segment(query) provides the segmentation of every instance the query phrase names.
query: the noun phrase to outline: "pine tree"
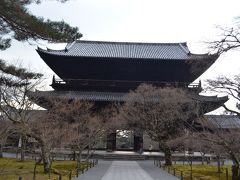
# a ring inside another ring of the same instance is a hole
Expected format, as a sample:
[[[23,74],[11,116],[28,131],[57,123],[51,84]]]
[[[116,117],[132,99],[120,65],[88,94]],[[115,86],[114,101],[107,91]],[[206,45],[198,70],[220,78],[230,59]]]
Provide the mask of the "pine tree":
[[[0,0],[0,49],[5,50],[11,46],[11,40],[14,39],[20,41],[25,41],[30,39],[34,40],[39,39],[46,40],[52,42],[69,42],[82,37],[82,34],[79,32],[77,27],[72,27],[68,24],[63,21],[58,22],[58,21],[45,20],[41,17],[37,17],[31,14],[28,10],[26,6],[32,3],[40,3],[40,0]],[[65,0],[60,1],[64,2]]]

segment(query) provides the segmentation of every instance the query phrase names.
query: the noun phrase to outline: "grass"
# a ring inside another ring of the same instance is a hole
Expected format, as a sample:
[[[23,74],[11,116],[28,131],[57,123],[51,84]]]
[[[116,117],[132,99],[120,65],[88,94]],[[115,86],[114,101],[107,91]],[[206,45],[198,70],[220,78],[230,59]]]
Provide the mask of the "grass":
[[[18,180],[20,175],[24,180],[32,180],[33,176],[34,162],[33,160],[26,160],[22,162],[18,160],[9,158],[0,158],[0,180]],[[53,161],[52,166],[52,171],[51,175],[44,175],[43,170],[43,165],[37,165],[36,173],[36,180],[59,180],[59,174],[61,174],[63,180],[68,180],[69,174],[71,170],[74,177],[76,173],[76,161]],[[222,166],[222,173],[217,173],[217,165],[209,165],[193,164],[193,180],[226,180],[226,166]],[[184,180],[190,180],[190,168],[189,164],[183,165],[176,164],[171,167],[171,173],[173,173],[173,168],[177,169],[176,170],[176,175],[180,177],[180,171],[183,171]],[[81,162],[81,169],[85,169],[87,166],[87,162]],[[228,169],[229,179],[231,179],[231,169],[229,165]]]
[[[193,176],[193,180],[226,180],[226,168],[228,168],[228,179],[231,179],[231,167],[229,166],[222,166],[222,172],[220,173],[217,172],[217,166],[215,165],[207,165],[195,164],[191,167],[193,167],[192,176]],[[183,174],[184,180],[190,180],[190,166],[188,165],[173,165],[173,167],[171,167],[171,173],[173,173],[173,168],[177,169],[176,170],[176,175],[180,177],[180,171],[183,171]]]
[[[15,159],[9,158],[0,158],[0,180],[18,180],[19,176],[20,176],[25,180],[32,180],[33,176],[34,162],[33,160],[28,160],[22,161],[24,162]],[[53,161],[52,166],[52,171],[49,178],[49,175],[44,175],[43,170],[43,164],[37,165],[36,172],[36,180],[58,180],[59,178],[59,174],[61,174],[63,180],[68,180],[69,175],[71,170],[73,175],[77,174],[76,173],[76,161]],[[87,166],[87,162],[82,162],[81,165],[81,169],[85,169]]]

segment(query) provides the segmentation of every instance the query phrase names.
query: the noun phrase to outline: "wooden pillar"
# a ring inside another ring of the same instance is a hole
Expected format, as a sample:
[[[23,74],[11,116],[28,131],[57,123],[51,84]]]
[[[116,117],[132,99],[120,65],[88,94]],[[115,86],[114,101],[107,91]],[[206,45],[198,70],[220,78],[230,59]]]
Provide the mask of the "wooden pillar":
[[[114,133],[109,133],[107,136],[107,151],[112,151],[116,150],[116,132]]]
[[[137,135],[134,131],[134,151],[136,151],[136,152],[140,150],[142,147],[143,149],[143,135],[138,133]]]

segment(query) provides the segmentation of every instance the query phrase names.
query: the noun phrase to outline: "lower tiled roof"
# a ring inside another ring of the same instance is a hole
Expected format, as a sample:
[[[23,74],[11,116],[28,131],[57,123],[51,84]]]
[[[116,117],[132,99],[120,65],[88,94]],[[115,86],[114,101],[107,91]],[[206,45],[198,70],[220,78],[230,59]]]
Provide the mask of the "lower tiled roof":
[[[38,91],[34,92],[31,92],[31,95],[39,97],[56,97],[73,99],[77,99],[91,101],[126,101],[127,95],[127,93],[106,92],[97,92],[93,91],[89,92],[83,91]]]
[[[85,100],[94,101],[122,101],[122,102],[126,101],[128,97],[128,93],[116,92],[105,92],[87,91],[38,91],[34,92],[30,92],[30,96],[45,97],[57,97],[64,98]],[[222,97],[212,96],[205,96],[197,95],[193,97],[196,100],[203,102],[214,102],[227,101],[228,99],[228,97],[226,96]]]
[[[213,124],[218,128],[229,129],[236,128],[240,128],[240,117],[239,117],[235,115],[206,115],[205,117]]]

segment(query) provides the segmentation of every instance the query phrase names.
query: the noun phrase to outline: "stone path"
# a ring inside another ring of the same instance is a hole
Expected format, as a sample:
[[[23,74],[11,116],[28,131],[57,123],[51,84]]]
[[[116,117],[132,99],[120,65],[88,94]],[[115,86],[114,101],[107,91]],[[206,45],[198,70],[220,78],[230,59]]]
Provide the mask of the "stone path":
[[[75,178],[75,180],[177,180],[179,179],[158,168],[154,166],[152,161],[99,161],[99,164],[82,175],[81,174],[79,178]]]
[[[153,161],[151,160],[147,160],[149,161],[138,161],[138,163],[142,169],[148,173],[152,178],[152,179],[157,180],[179,180],[179,178],[175,177],[172,175],[161,169],[160,168],[153,165]]]
[[[71,178],[74,180],[101,180],[101,179],[109,168],[111,166],[112,162],[113,161],[105,161],[99,160],[97,165],[94,167],[90,169],[86,172],[83,174],[78,177],[80,178]]]

